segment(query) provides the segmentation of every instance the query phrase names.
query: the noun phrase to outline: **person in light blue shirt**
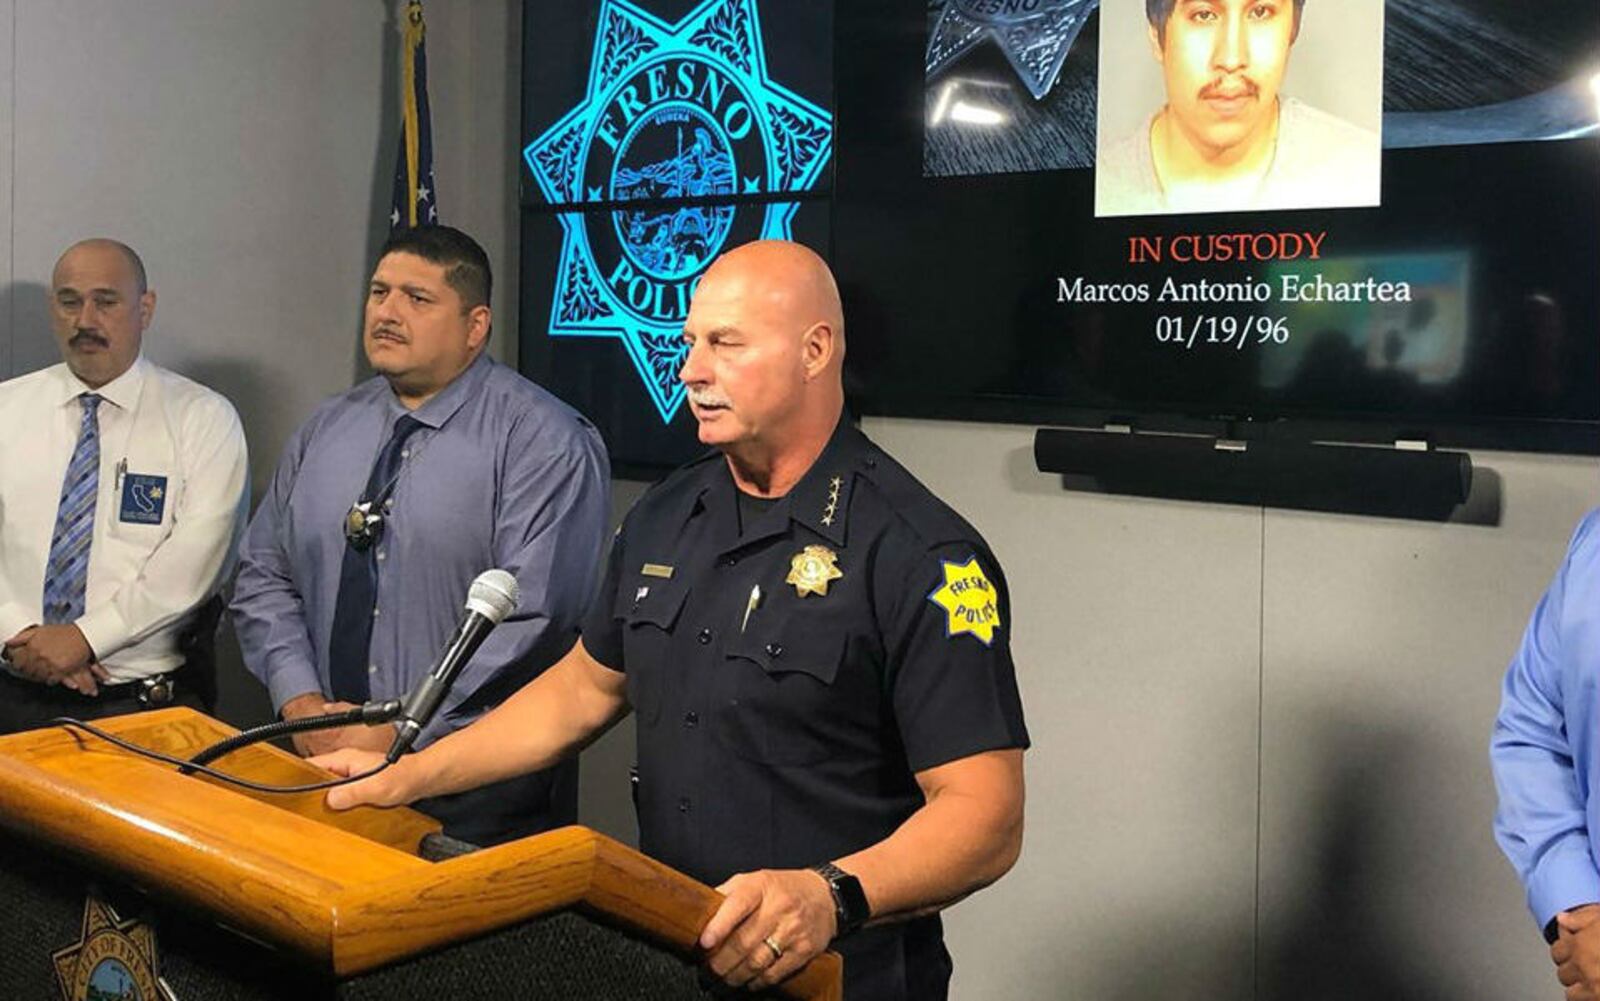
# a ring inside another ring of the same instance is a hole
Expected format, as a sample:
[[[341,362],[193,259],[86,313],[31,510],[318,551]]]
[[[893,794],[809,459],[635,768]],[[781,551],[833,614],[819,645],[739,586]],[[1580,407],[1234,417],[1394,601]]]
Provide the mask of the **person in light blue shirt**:
[[[597,580],[609,514],[609,469],[602,440],[589,422],[541,388],[488,357],[490,271],[487,256],[471,237],[445,226],[399,232],[384,246],[369,285],[363,344],[376,377],[324,402],[289,440],[271,484],[243,538],[231,609],[245,664],[267,686],[274,708],[289,720],[375,699],[403,698],[430,669],[459,620],[469,585],[481,571],[498,566],[517,576],[520,606],[492,633],[459,676],[438,714],[416,741],[419,748],[466,724],[532,679],[570,647]],[[456,837],[484,845],[572,822],[576,813],[576,767],[565,765],[509,783],[418,804]],[[387,725],[317,732],[295,738],[300,753],[315,754],[346,746],[388,748],[395,730]]]
[[[1559,571],[1535,610],[1505,679],[1502,703],[1492,734],[1490,756],[1499,796],[1494,835],[1526,888],[1528,905],[1549,943],[1560,981],[1574,1000],[1600,998],[1600,887],[1595,834],[1600,830],[1600,713],[1596,691],[1600,683],[1600,509],[1581,520]]]

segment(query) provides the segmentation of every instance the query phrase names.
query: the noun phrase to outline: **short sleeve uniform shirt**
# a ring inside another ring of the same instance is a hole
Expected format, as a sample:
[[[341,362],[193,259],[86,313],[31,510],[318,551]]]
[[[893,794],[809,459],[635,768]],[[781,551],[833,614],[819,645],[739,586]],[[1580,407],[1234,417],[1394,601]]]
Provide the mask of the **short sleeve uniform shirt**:
[[[1010,607],[1001,569],[977,532],[845,420],[821,456],[790,494],[741,526],[737,492],[724,459],[715,453],[669,476],[634,506],[615,540],[601,592],[584,623],[582,641],[598,662],[627,674],[627,696],[636,713],[638,748],[636,797],[643,851],[709,884],[751,869],[801,867],[851,854],[888,836],[924,802],[914,773],[989,750],[1028,745],[1009,646]],[[936,920],[867,931],[841,943],[851,981],[849,954],[903,934],[929,938],[942,958]]]

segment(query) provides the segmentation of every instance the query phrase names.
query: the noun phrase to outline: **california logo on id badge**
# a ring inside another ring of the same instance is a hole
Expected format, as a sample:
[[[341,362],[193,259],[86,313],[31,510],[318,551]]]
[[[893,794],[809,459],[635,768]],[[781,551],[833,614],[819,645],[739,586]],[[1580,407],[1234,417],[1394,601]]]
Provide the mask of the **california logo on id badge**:
[[[167,495],[167,477],[163,476],[130,473],[124,476],[119,508],[119,520],[126,523],[158,525],[162,522]]]

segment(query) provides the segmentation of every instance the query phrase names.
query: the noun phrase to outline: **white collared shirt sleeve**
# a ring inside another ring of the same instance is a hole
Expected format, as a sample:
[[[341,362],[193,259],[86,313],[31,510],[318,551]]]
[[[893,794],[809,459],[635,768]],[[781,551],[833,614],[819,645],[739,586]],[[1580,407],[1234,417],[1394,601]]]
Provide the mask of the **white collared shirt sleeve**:
[[[81,408],[69,402],[73,393],[81,390],[62,364],[0,383],[0,477],[0,639],[10,638],[27,627],[41,623],[43,578],[63,478],[76,438]]]
[[[0,573],[0,640],[9,639],[38,620],[29,610],[29,606],[20,600],[13,592],[12,582],[8,573]]]

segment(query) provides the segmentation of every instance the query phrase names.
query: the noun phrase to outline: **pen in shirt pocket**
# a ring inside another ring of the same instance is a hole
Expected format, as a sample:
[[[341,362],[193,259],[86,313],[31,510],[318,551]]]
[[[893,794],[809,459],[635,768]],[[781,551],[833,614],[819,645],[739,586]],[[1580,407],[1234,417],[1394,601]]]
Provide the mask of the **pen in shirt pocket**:
[[[128,467],[128,460],[124,457],[118,461],[115,468],[114,485],[114,493],[120,492]]]
[[[741,624],[741,634],[745,631],[751,615],[760,605],[762,598],[762,591],[758,584],[752,587]]]

